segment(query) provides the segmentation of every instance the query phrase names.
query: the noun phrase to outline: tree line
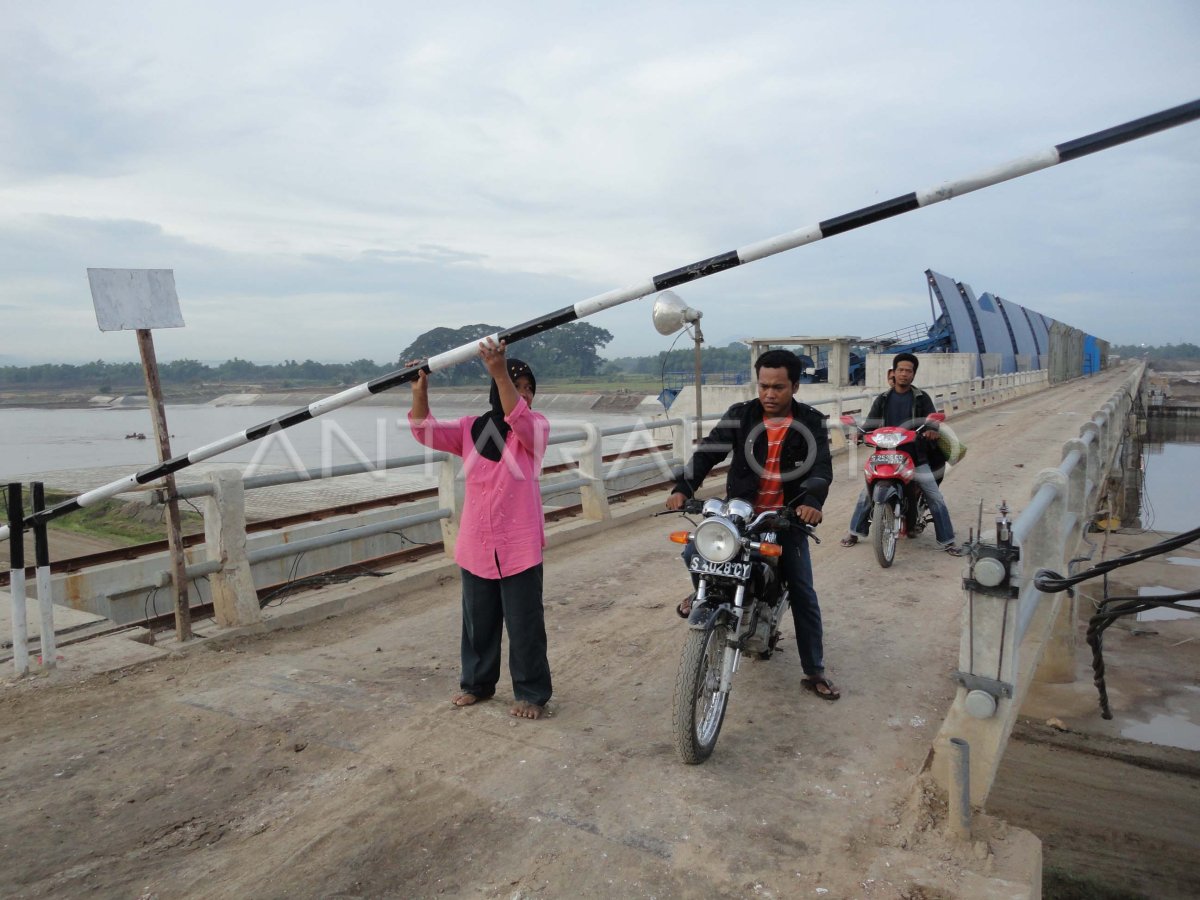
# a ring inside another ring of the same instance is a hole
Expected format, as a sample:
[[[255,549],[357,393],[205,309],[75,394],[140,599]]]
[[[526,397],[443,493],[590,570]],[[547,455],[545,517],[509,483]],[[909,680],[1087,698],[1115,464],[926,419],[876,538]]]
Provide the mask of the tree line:
[[[480,323],[455,329],[437,327],[419,336],[394,359],[380,364],[365,358],[346,363],[287,360],[276,364],[258,364],[237,357],[215,365],[187,358],[159,364],[159,377],[166,386],[258,385],[284,388],[319,385],[350,386],[405,367],[411,361],[425,359],[501,331],[501,326]],[[667,371],[693,372],[695,350],[690,346],[645,356],[627,356],[609,360],[600,356],[600,350],[614,339],[610,331],[585,323],[573,322],[518,342],[509,354],[529,362],[539,379],[570,378],[602,378],[606,375],[629,374],[656,377]],[[136,362],[114,363],[99,360],[82,364],[43,364],[28,366],[0,366],[0,387],[87,388],[103,393],[142,391],[144,384],[141,364]],[[723,347],[702,347],[702,369],[707,373],[748,370],[749,363],[747,346],[735,342]],[[434,373],[435,385],[462,385],[483,382],[487,376],[479,360],[475,359]]]
[[[1190,343],[1181,343],[1158,346],[1116,345],[1110,347],[1111,352],[1127,358],[1143,358],[1155,360],[1170,359],[1200,359],[1200,346]]]
[[[310,360],[300,362],[289,360],[279,364],[256,364],[237,357],[214,366],[190,358],[158,364],[161,383],[176,386],[198,386],[206,383],[223,384],[271,384],[285,387],[312,383],[350,385],[381,375],[394,368],[363,359],[348,363],[323,364]],[[0,386],[55,388],[89,387],[102,393],[144,390],[144,378],[141,363],[111,363],[99,360],[79,365],[61,364],[43,364],[24,367],[10,366],[0,367]]]

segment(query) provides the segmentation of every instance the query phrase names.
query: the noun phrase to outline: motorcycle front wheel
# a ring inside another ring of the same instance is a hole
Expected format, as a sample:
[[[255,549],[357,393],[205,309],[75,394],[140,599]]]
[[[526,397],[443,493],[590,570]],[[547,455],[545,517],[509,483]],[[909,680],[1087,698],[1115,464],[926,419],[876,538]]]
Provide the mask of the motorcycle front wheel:
[[[720,690],[722,661],[729,635],[728,625],[722,623],[706,630],[689,630],[687,640],[680,661],[673,701],[673,734],[675,747],[682,760],[688,764],[698,764],[707,759],[713,751],[722,725],[727,705],[728,695]]]
[[[886,568],[890,567],[894,561],[898,534],[898,522],[893,505],[888,501],[875,502],[872,523],[872,533],[874,550],[877,561],[881,567]]]

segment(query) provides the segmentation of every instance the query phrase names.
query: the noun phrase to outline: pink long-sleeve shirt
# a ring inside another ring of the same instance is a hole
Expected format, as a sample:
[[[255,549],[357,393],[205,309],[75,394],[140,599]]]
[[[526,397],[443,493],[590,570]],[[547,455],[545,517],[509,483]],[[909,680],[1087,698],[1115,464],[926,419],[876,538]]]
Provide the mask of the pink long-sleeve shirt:
[[[545,543],[544,518],[538,479],[547,444],[549,424],[545,416],[531,410],[524,399],[520,398],[516,407],[504,418],[510,427],[500,461],[492,462],[475,451],[470,429],[476,418],[472,416],[441,423],[431,415],[422,422],[409,415],[410,428],[415,439],[425,446],[464,458],[465,496],[454,554],[456,563],[476,576],[492,579],[513,575],[540,564]]]

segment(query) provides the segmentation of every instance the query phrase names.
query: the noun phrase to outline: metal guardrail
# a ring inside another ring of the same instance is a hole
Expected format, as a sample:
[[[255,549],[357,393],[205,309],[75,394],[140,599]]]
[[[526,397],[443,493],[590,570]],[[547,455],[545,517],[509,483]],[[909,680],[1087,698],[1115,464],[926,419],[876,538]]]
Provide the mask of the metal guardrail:
[[[1105,404],[1080,430],[1080,437],[1063,444],[1063,459],[1058,467],[1040,473],[1036,490],[1030,503],[1013,524],[1013,539],[1022,552],[1018,614],[1016,624],[1015,643],[1021,642],[1044,595],[1033,586],[1033,575],[1040,567],[1065,571],[1072,561],[1077,544],[1094,512],[1107,475],[1112,469],[1116,455],[1123,442],[1125,425],[1144,373],[1144,366],[1139,365]]]
[[[209,536],[204,550],[196,550],[209,558],[186,566],[188,580],[231,578],[234,570],[242,568],[242,586],[253,583],[249,569],[401,530],[438,523],[447,553],[452,553],[462,489],[456,481],[461,461],[443,452],[429,451],[374,463],[365,462],[235,478],[238,492],[418,466],[438,465],[438,496],[434,506],[383,521],[338,529],[309,537],[293,533],[276,545],[245,548],[244,498],[218,495],[215,478],[207,483],[179,486],[180,498],[205,498],[206,534],[220,533],[230,500],[237,511],[230,523],[235,536],[218,547]],[[668,482],[690,453],[694,417],[645,420],[602,428],[590,425],[551,432],[548,445],[580,444],[577,450],[567,454],[567,470],[542,479],[541,490],[543,497],[579,492],[584,518],[609,518],[608,494],[610,489],[625,490],[657,473]],[[951,411],[993,403],[1047,386],[1045,370],[925,387],[941,407]],[[147,561],[125,583],[87,584],[87,571],[66,576],[78,579],[71,591],[78,596],[90,590],[112,599],[147,592],[163,586],[170,576]],[[615,458],[605,459],[601,451],[604,438],[643,434],[652,436],[663,429],[671,429],[670,445],[652,442],[638,449],[649,452],[634,463],[624,450]],[[848,405],[875,397],[872,391],[814,401],[810,404],[835,416]],[[842,438],[836,428],[831,437],[836,449]],[[301,570],[294,567],[289,576],[301,577]],[[721,417],[718,413],[703,417],[705,421]],[[311,559],[304,565],[316,567],[319,562]],[[203,587],[215,595],[211,582]]]
[[[1028,504],[1011,524],[1003,512],[998,520],[996,540],[974,542],[970,562],[964,573],[965,604],[958,671],[953,674],[960,687],[933,744],[934,755],[929,769],[944,790],[955,790],[957,747],[970,746],[969,796],[974,804],[983,805],[995,780],[1007,741],[1040,663],[1062,672],[1074,673],[1075,637],[1074,606],[1036,589],[1033,575],[1042,568],[1066,573],[1083,558],[1075,556],[1110,475],[1119,468],[1118,455],[1145,367],[1138,366],[1127,375],[1120,387],[1074,438],[1063,443],[1061,464],[1038,472]],[[1014,547],[1021,557],[1014,563]]]
[[[1030,501],[1013,524],[998,521],[997,529],[1011,534],[1011,545],[997,536],[997,541],[972,544],[972,559],[963,587],[969,592],[957,680],[968,690],[964,700],[966,713],[977,719],[989,719],[1001,710],[1001,700],[1016,701],[1025,687],[1022,678],[1033,674],[1021,650],[1038,614],[1052,610],[1042,602],[1049,597],[1036,589],[1033,575],[1042,568],[1065,572],[1082,559],[1074,556],[1097,506],[1124,439],[1124,431],[1144,369],[1140,366],[1131,372],[1101,410],[1080,428],[1080,436],[1063,443],[1061,465],[1039,472]],[[1043,649],[1045,635],[1040,630],[1033,644]],[[1003,716],[1016,715],[1012,703]],[[984,569],[992,575],[984,579]]]

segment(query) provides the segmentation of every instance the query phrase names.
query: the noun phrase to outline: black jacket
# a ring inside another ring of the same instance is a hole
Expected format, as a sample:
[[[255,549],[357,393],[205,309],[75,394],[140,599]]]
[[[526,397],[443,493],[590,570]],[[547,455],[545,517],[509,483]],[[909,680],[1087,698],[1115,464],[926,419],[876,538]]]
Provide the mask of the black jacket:
[[[913,410],[912,419],[906,423],[889,423],[897,426],[917,428],[924,423],[927,416],[937,411],[936,406],[928,394],[914,386],[911,390],[913,394]],[[894,393],[894,389],[889,389],[876,397],[864,422],[864,428],[869,431],[887,425],[885,418],[888,399]],[[917,463],[926,462],[936,471],[945,465],[946,460],[935,442],[922,440],[917,443]]]
[[[700,443],[678,478],[674,490],[688,497],[693,496],[711,469],[733,453],[726,488],[727,499],[738,498],[753,503],[757,496],[760,480],[759,474],[766,459],[767,443],[761,401],[755,399],[732,405],[713,430]],[[781,448],[780,467],[785,503],[789,506],[807,505],[821,510],[833,477],[832,465],[825,416],[812,407],[793,400],[791,404],[793,423]]]

